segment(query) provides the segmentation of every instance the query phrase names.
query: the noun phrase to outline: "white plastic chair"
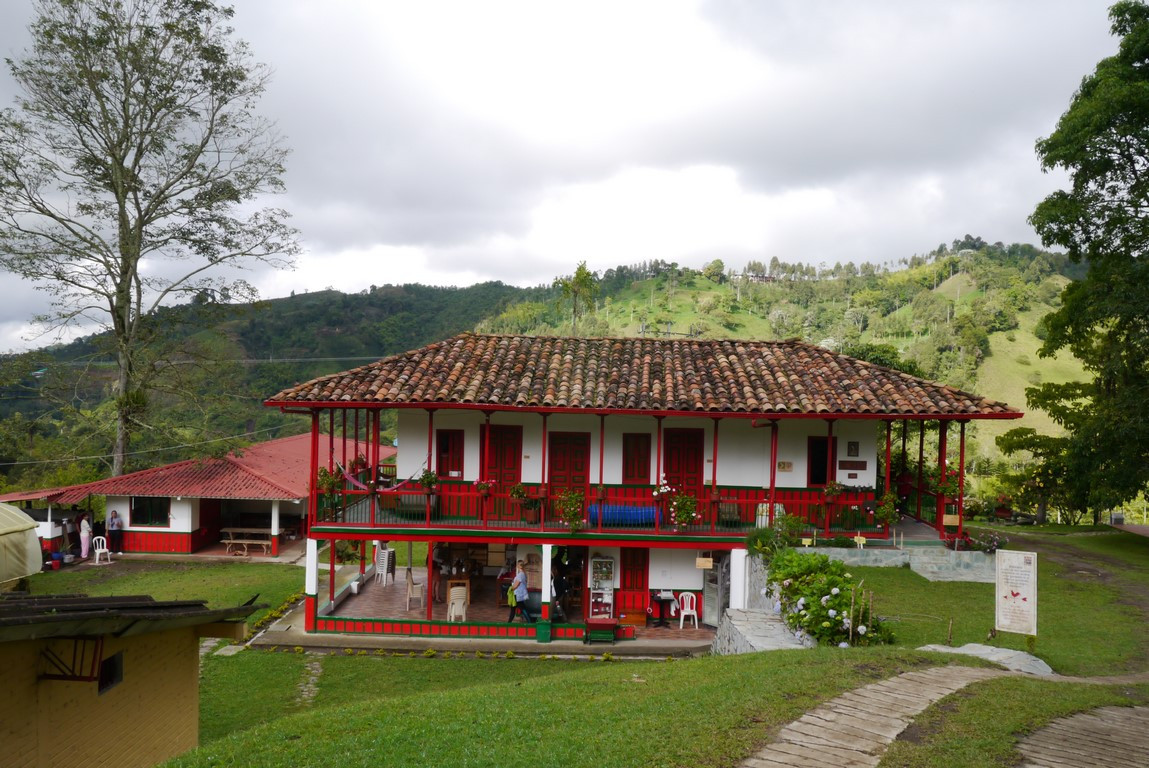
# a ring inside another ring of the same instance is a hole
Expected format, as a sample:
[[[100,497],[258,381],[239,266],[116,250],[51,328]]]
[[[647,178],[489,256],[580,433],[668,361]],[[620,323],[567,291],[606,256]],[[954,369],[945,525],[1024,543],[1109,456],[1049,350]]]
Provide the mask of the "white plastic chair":
[[[107,541],[105,536],[96,536],[91,540],[94,556],[93,564],[99,564],[101,552],[104,556],[106,563],[111,563],[110,552],[107,546]]]
[[[385,587],[387,583],[387,574],[391,570],[394,556],[394,549],[376,545],[375,554],[375,583],[382,582]]]
[[[406,610],[410,611],[410,604],[413,599],[418,599],[421,608],[426,606],[426,587],[425,583],[414,581],[410,568],[406,569],[407,595]]]
[[[691,592],[682,592],[679,596],[679,600],[680,604],[679,608],[680,630],[684,625],[684,619],[689,615],[692,619],[693,625],[697,630],[698,624],[698,616],[696,608],[696,595]]]
[[[449,596],[447,614],[447,621],[459,620],[465,622],[467,603],[466,596],[467,588],[463,586],[456,586],[449,589]]]

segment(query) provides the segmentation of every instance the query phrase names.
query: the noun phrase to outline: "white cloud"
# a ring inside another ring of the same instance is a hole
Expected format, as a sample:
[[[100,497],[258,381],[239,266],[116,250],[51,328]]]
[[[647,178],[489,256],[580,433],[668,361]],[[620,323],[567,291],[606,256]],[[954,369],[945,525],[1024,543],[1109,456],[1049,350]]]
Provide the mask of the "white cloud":
[[[969,233],[994,241],[1036,241],[1025,216],[1063,178],[1040,174],[1032,144],[1051,131],[1079,82],[1117,43],[1108,35],[1107,0],[956,0],[943,4],[903,0],[874,3],[746,2],[742,0],[659,0],[562,2],[376,1],[245,0],[236,4],[235,28],[276,74],[260,112],[278,121],[290,147],[287,196],[275,202],[293,212],[306,250],[294,274],[257,270],[248,275],[267,297],[332,286],[350,292],[385,283],[467,284],[491,278],[522,285],[545,283],[584,260],[595,270],[657,257],[695,267],[715,257],[737,268],[750,258],[813,262],[897,260]],[[1,5],[0,44],[9,55],[26,46],[27,4]],[[37,302],[25,298],[0,310],[0,349],[21,345],[11,331],[27,322]],[[10,103],[14,86],[0,76],[0,105]]]

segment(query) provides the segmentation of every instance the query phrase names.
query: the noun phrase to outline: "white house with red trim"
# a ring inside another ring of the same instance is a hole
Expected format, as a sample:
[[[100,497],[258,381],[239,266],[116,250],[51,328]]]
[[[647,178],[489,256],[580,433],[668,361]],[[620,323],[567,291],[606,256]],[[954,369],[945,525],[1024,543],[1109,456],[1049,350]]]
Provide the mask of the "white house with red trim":
[[[246,553],[276,555],[284,538],[302,537],[311,478],[314,474],[310,435],[304,434],[258,443],[220,458],[192,459],[80,485],[5,494],[0,501],[39,502],[32,511],[40,517],[67,520],[76,513],[70,509],[92,495],[106,496],[105,514],[115,510],[124,521],[123,550],[132,553],[194,553],[220,542],[229,527],[266,531],[268,547],[244,547]],[[394,448],[380,447],[380,455],[384,460],[394,455]]]
[[[1022,415],[1006,405],[796,341],[591,339],[466,334],[284,390],[265,404],[311,417],[312,463],[336,476],[361,455],[358,472],[342,474],[338,487],[309,498],[306,592],[308,630],[483,637],[586,638],[605,619],[623,622],[618,634],[629,637],[662,607],[661,596],[695,594],[703,622],[716,625],[724,608],[746,605],[746,533],[783,513],[801,517],[813,532],[885,537],[872,512],[874,499],[890,488],[894,445],[905,458],[916,423],[919,452],[924,458],[926,425],[936,432],[937,467],[958,479],[959,491],[951,497],[928,492],[919,469],[904,502],[909,513],[934,525],[941,536],[960,527],[966,423],[979,419],[1013,419]],[[467,578],[494,581],[507,559],[526,560],[539,623],[520,626],[492,619],[451,622],[434,602],[381,615],[359,615],[342,606],[333,561],[326,594],[319,594],[319,546],[340,541],[428,542],[428,574],[442,567],[432,553],[465,570]],[[398,408],[397,487],[378,476],[380,412]],[[556,570],[572,577],[575,609],[561,619],[553,609],[552,578]],[[439,481],[429,490],[416,482],[429,469]],[[954,431],[958,444],[956,468],[946,461]],[[824,492],[828,482],[845,486],[831,497]],[[577,501],[564,511],[563,498]]]

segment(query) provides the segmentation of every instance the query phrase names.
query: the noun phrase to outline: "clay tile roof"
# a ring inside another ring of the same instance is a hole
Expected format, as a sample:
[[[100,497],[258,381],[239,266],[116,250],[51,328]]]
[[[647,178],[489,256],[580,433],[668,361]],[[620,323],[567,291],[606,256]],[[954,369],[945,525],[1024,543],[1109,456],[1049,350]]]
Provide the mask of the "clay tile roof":
[[[343,405],[370,404],[391,407],[431,404],[470,404],[496,407],[600,412],[615,410],[717,414],[788,414],[944,416],[977,418],[1021,416],[1008,405],[794,340],[770,341],[571,338],[464,334],[341,373],[322,377],[284,390],[268,400],[267,405]]]

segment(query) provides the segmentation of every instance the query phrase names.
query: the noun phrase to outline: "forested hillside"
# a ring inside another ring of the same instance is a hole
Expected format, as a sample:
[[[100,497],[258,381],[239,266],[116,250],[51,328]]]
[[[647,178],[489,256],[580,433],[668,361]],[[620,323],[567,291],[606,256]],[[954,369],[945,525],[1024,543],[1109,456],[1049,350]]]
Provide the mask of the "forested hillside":
[[[492,282],[459,289],[417,285],[371,286],[354,295],[322,290],[240,307],[214,304],[209,298],[165,311],[155,321],[166,337],[179,337],[183,358],[155,363],[162,373],[141,417],[131,469],[234,447],[235,441],[203,442],[254,431],[258,440],[307,428],[303,421],[262,407],[261,401],[285,386],[473,329],[484,332],[552,335],[573,333],[590,336],[686,336],[801,339],[907,370],[1025,408],[1025,386],[1080,377],[1082,371],[1073,359],[1042,360],[1035,354],[1043,333],[1041,317],[1056,305],[1062,287],[1077,274],[1065,258],[1027,245],[990,244],[970,236],[891,267],[846,263],[823,269],[777,260],[730,266],[716,260],[697,270],[655,260],[586,275],[588,296],[564,289],[564,277],[551,286],[523,289]],[[102,456],[108,439],[108,369],[103,337],[92,337],[73,344],[6,360],[2,380],[0,481],[24,484],[70,482],[106,471],[100,458],[56,463],[64,457]],[[979,426],[969,449],[975,465],[998,457],[992,438],[1017,422]],[[1045,432],[1053,426],[1039,413],[1027,415],[1026,423]],[[580,299],[587,305],[572,317]]]

